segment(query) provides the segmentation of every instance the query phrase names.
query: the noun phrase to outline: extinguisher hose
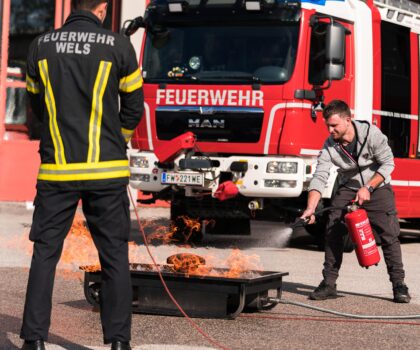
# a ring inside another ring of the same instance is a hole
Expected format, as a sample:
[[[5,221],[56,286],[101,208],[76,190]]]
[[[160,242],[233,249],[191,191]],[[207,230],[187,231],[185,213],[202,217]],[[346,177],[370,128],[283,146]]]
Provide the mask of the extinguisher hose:
[[[312,215],[317,216],[327,211],[338,210],[346,210],[347,208],[347,206],[340,207],[334,206],[330,206],[321,209],[317,211]],[[309,218],[304,218],[306,219],[300,218],[296,221],[296,222],[289,226],[292,228],[295,228],[305,226],[308,224],[309,220]]]
[[[325,313],[333,314],[339,316],[350,318],[359,319],[369,319],[390,320],[394,320],[415,319],[420,319],[420,314],[406,315],[372,315],[352,314],[348,313],[340,312],[333,310],[319,307],[291,300],[275,298],[268,297],[264,300],[270,303],[287,304],[301,307],[314,310]]]

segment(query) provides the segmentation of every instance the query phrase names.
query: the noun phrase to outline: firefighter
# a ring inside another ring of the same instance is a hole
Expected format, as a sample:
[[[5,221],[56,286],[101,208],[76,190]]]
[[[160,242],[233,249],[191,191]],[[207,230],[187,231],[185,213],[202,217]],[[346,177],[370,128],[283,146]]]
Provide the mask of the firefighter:
[[[105,344],[112,343],[111,350],[130,349],[132,292],[128,259],[128,245],[130,221],[127,187],[129,175],[129,166],[126,153],[127,144],[143,113],[142,77],[138,66],[134,49],[129,40],[102,28],[107,11],[108,0],[72,0],[72,12],[62,28],[47,33],[35,39],[30,46],[27,63],[27,89],[35,112],[42,122],[40,149],[41,163],[37,180],[37,193],[34,203],[35,209],[29,238],[34,244],[26,296],[22,326],[20,335],[25,341],[22,348],[26,350],[44,350],[50,325],[52,294],[56,266],[61,254],[64,240],[71,226],[80,199],[84,214],[98,252],[101,265],[102,277],[100,300],[100,312]]]
[[[323,112],[324,119],[330,135],[326,141],[318,157],[316,170],[312,180],[309,185],[307,207],[301,217],[309,220],[309,225],[315,222],[314,214],[328,179],[332,165],[338,166],[338,188],[332,199],[332,206],[343,207],[355,199],[366,210],[373,228],[380,238],[389,277],[393,287],[393,301],[397,303],[409,303],[411,298],[404,280],[405,274],[403,266],[399,238],[400,229],[396,209],[394,195],[390,182],[394,164],[392,151],[387,142],[387,137],[375,126],[363,121],[352,121],[350,109],[344,101],[335,100],[326,106]],[[313,300],[323,300],[337,297],[336,283],[343,256],[343,237],[348,234],[343,220],[345,212],[338,210],[332,210],[329,214],[325,236],[325,256],[322,282],[308,297]]]

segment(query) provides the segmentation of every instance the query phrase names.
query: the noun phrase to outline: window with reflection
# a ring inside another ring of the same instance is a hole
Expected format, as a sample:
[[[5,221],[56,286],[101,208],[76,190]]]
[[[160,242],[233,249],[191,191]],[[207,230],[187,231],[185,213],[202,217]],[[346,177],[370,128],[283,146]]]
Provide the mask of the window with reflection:
[[[11,0],[10,22],[9,43],[7,77],[6,112],[5,119],[6,129],[10,131],[17,131],[28,133],[30,138],[37,138],[37,125],[31,113],[25,87],[26,61],[29,45],[34,38],[54,27],[55,0]]]

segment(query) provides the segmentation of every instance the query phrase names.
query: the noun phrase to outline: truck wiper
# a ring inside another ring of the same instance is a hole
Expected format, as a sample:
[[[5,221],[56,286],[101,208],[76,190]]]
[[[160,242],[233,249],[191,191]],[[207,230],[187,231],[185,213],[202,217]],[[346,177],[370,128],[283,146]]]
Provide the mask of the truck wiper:
[[[194,76],[200,80],[227,80],[231,79],[236,80],[244,80],[254,82],[260,82],[260,78],[253,75],[253,74],[245,72],[236,72],[214,71],[202,71],[204,72],[199,72],[194,75]]]

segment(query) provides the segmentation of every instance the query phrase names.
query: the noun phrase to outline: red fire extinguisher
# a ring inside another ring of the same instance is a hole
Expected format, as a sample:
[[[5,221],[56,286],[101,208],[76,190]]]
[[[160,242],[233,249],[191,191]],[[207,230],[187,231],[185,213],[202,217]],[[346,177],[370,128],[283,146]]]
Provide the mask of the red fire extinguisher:
[[[356,247],[355,249],[358,261],[361,266],[367,268],[370,266],[379,264],[380,256],[372,230],[366,211],[354,203],[348,207],[348,212],[345,216],[345,221],[352,240]]]

